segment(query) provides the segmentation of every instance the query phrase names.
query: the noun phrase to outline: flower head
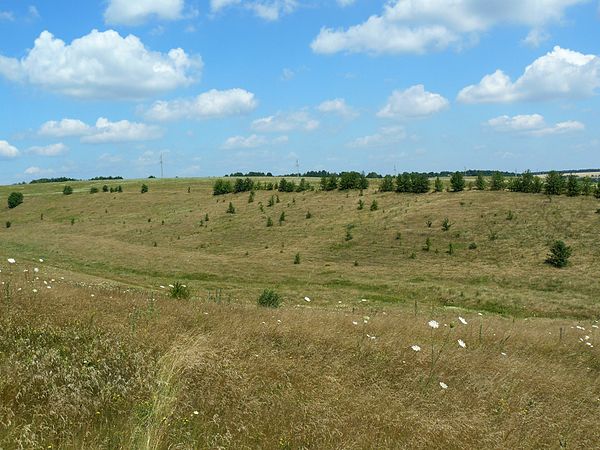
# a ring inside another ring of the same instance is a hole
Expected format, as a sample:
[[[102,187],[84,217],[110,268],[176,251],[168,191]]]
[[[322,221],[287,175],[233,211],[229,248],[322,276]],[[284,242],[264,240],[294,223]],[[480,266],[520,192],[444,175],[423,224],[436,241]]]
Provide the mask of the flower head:
[[[15,264],[16,262],[17,261],[13,258],[8,258],[7,260],[9,264]]]
[[[461,348],[466,348],[466,343],[461,339],[460,340],[459,338],[458,343]]]
[[[307,302],[311,302],[311,299],[310,298],[306,296],[305,298],[304,296],[304,300]]]
[[[439,323],[437,321],[433,320],[432,320],[428,322],[428,324],[431,328],[435,329],[439,328]]]
[[[460,322],[464,325],[467,325],[468,323],[464,318],[459,316],[458,318]]]
[[[446,384],[447,383],[441,382],[439,384],[441,388],[445,390],[446,389],[448,389],[448,385]]]
[[[411,348],[413,351],[417,352],[421,351],[421,347],[417,345],[412,345]]]

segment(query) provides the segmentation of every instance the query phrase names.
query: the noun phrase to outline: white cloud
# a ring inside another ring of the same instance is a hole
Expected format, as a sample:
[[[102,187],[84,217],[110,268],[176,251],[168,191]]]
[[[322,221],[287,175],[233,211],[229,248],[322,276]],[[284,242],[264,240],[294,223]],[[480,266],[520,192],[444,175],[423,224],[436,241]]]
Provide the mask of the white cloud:
[[[491,75],[487,75],[476,85],[470,85],[461,90],[458,96],[458,100],[465,103],[496,103],[522,101],[538,101],[562,98],[583,98],[592,96],[600,84],[600,58],[595,55],[586,55],[556,46],[552,51],[534,61],[531,65],[527,66],[522,76],[513,83],[509,76],[499,69]]]
[[[31,18],[36,19],[40,18],[40,14],[36,6],[34,5],[29,5],[28,8],[28,12]]]
[[[358,114],[353,108],[346,104],[345,100],[340,98],[329,100],[323,102],[317,106],[317,110],[323,113],[330,113],[337,114],[343,117],[350,118],[356,117]]]
[[[97,121],[92,133],[81,138],[81,142],[94,144],[111,143],[139,141],[144,141],[157,139],[161,137],[163,133],[159,128],[141,123],[137,123],[126,120],[115,122],[111,122],[105,118],[99,118]]]
[[[13,158],[19,156],[19,150],[4,140],[0,140],[0,158]]]
[[[286,68],[284,68],[282,72],[282,77],[281,75],[282,80],[287,81],[288,81],[294,78],[295,74],[295,73],[292,69]]]
[[[40,135],[56,137],[81,136],[90,132],[90,127],[80,120],[67,118],[60,121],[49,121],[43,124],[38,132]]]
[[[14,13],[10,11],[0,11],[0,21],[14,21]]]
[[[24,172],[24,174],[29,175],[43,175],[41,174],[47,175],[55,173],[56,172],[52,169],[44,169],[37,166],[32,166],[27,168]]]
[[[228,90],[213,90],[203,93],[192,99],[179,99],[171,101],[156,101],[144,115],[151,120],[163,121],[176,120],[184,118],[193,119],[208,119],[245,114],[252,111],[256,108],[258,103],[254,94],[243,89],[236,88]]]
[[[211,0],[210,6],[213,13],[216,13],[226,8],[235,6],[244,8],[252,12],[257,16],[267,21],[277,21],[282,15],[290,14],[296,10],[298,6],[298,0]]]
[[[68,151],[68,147],[62,143],[55,143],[57,144],[52,144],[45,146],[34,146],[29,148],[27,152],[42,156],[58,156],[63,154]]]
[[[272,139],[267,138],[266,136],[253,134],[247,137],[241,136],[235,136],[228,138],[222,146],[223,149],[243,149],[254,148],[285,143],[289,140],[287,136],[282,136]]]
[[[191,84],[203,65],[199,57],[190,57],[180,48],[170,50],[167,54],[149,51],[137,36],[131,35],[123,38],[116,31],[110,30],[103,32],[93,30],[90,34],[74,40],[69,45],[45,30],[35,41],[34,46],[23,59],[8,58],[0,55],[0,74],[10,80],[28,83],[46,90],[74,97],[95,98],[138,99]]]
[[[296,111],[298,112],[284,113],[278,113],[274,115],[255,120],[252,124],[252,128],[258,131],[265,132],[287,132],[295,130],[308,131],[312,131],[318,128],[320,124],[317,120],[313,119],[306,111]]]
[[[165,20],[175,20],[181,18],[184,5],[184,0],[110,0],[107,8],[104,14],[106,24],[131,25],[138,25],[143,23],[153,16]]]
[[[344,7],[346,7],[351,5],[355,3],[355,0],[336,0],[339,6]]]
[[[433,50],[442,50],[453,44],[459,45],[500,24],[523,25],[540,29],[545,25],[561,21],[568,7],[586,2],[588,0],[489,0],[484,2],[480,0],[404,0],[390,0],[385,4],[381,15],[373,15],[364,22],[345,29],[322,28],[319,34],[311,44],[313,51],[326,54],[339,52],[394,53],[423,53]]]
[[[518,115],[512,117],[505,115],[488,120],[485,125],[498,132],[503,132],[524,134],[534,136],[544,136],[576,132],[585,130],[585,125],[577,121],[570,121],[560,122],[550,126],[546,124],[544,117],[539,114],[532,114],[530,115]]]
[[[550,39],[550,34],[544,30],[539,28],[535,28],[531,30],[523,41],[524,44],[530,47],[535,48],[539,47],[543,43]]]
[[[405,129],[400,126],[393,126],[391,127],[383,127],[376,134],[360,137],[348,143],[347,146],[353,148],[370,148],[385,147],[403,141],[407,136]]]
[[[387,118],[408,118],[425,117],[436,113],[448,108],[449,104],[448,100],[439,94],[433,93],[426,91],[423,85],[415,85],[403,91],[394,91],[388,100],[387,104],[377,113],[378,117]]]
[[[63,119],[60,121],[50,121],[45,123],[40,127],[39,134],[47,136],[60,137],[67,137],[80,136],[82,143],[90,143],[94,144],[103,143],[112,143],[153,140],[161,137],[163,133],[160,128],[141,123],[131,122],[127,120],[112,122],[105,118],[100,117],[96,122],[95,126],[91,126],[77,119]]]

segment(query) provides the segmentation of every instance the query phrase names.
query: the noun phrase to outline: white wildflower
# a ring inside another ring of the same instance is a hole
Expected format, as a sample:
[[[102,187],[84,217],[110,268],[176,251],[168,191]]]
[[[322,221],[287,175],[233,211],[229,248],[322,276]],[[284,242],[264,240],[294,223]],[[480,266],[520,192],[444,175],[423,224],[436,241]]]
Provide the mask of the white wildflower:
[[[442,382],[439,383],[439,384],[442,389],[448,389],[448,385],[446,383]]]
[[[421,351],[421,347],[417,345],[412,345],[411,348],[413,351],[417,352]]]
[[[464,318],[459,316],[458,318],[460,322],[464,325],[467,325],[468,323]]]
[[[7,260],[9,264],[15,264],[16,262],[17,261],[13,258],[8,258]]]
[[[304,299],[306,302],[311,302],[311,299],[309,297],[305,296]]]
[[[435,329],[439,328],[439,323],[437,321],[433,320],[432,320],[428,322],[428,324],[431,328]]]
[[[463,348],[466,348],[466,343],[461,339],[459,339],[458,342],[459,346]]]

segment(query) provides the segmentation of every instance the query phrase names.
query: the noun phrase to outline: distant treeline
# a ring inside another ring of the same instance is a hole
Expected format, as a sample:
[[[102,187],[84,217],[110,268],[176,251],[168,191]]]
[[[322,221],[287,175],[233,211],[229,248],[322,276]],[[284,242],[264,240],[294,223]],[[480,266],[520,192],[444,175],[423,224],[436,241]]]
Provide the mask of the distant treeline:
[[[564,175],[566,174],[585,173],[599,173],[600,169],[578,169],[574,170],[562,170],[554,171]],[[548,171],[541,171],[537,172],[532,172],[533,175],[540,175],[548,173]]]
[[[65,177],[58,177],[54,178],[42,178],[33,180],[28,184],[56,183],[73,182],[79,181],[83,181],[77,179]],[[90,178],[89,181],[117,180],[123,180],[124,178],[120,176],[97,176],[99,177]]]
[[[224,176],[229,178],[242,177],[269,177],[306,178],[339,177],[344,173],[351,173],[349,172],[332,172],[324,170],[318,171],[309,171],[302,173],[290,173],[282,175],[274,175],[270,172],[249,172],[247,173],[237,172]],[[517,173],[504,171],[482,170],[471,170],[462,171],[464,176],[470,177],[474,177],[480,174],[483,176],[488,177],[495,173],[499,173],[506,177],[512,177],[517,176]],[[455,172],[450,171],[443,171],[439,172],[423,172],[422,174],[430,178],[437,178],[435,177],[446,178],[451,176]],[[370,172],[364,176],[369,179],[380,179],[384,178],[385,174],[380,174],[376,172]],[[580,170],[578,171],[573,171],[571,172],[586,172],[590,170]],[[570,173],[571,171],[560,171],[563,173]],[[540,174],[546,172],[538,172]]]

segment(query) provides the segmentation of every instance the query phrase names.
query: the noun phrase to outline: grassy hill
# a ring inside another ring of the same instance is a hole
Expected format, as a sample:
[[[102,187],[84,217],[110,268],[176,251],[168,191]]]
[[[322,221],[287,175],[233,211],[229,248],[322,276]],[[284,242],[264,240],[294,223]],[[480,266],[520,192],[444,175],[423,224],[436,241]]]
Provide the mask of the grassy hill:
[[[0,431],[0,447],[107,448],[435,448],[593,447],[599,441],[600,397],[598,346],[600,234],[600,203],[596,199],[478,191],[416,195],[377,192],[375,184],[368,191],[284,193],[259,190],[249,204],[249,193],[212,196],[212,180],[181,179],[70,183],[75,193],[62,195],[63,183],[0,187],[0,199],[22,190],[25,203],[12,210],[0,207],[0,276],[3,286],[0,344],[0,423],[10,424]],[[559,270],[544,264],[549,247],[558,238],[574,248],[570,266]],[[283,294],[283,307],[274,311],[255,307],[257,296],[267,287]],[[189,301],[169,298],[169,284],[182,281],[192,292]],[[124,193],[89,193],[91,187],[123,185]],[[140,194],[141,183],[149,184],[149,193]],[[435,318],[441,326],[435,329],[426,324]],[[271,195],[280,200],[269,208]],[[231,201],[236,214],[226,213]]]

